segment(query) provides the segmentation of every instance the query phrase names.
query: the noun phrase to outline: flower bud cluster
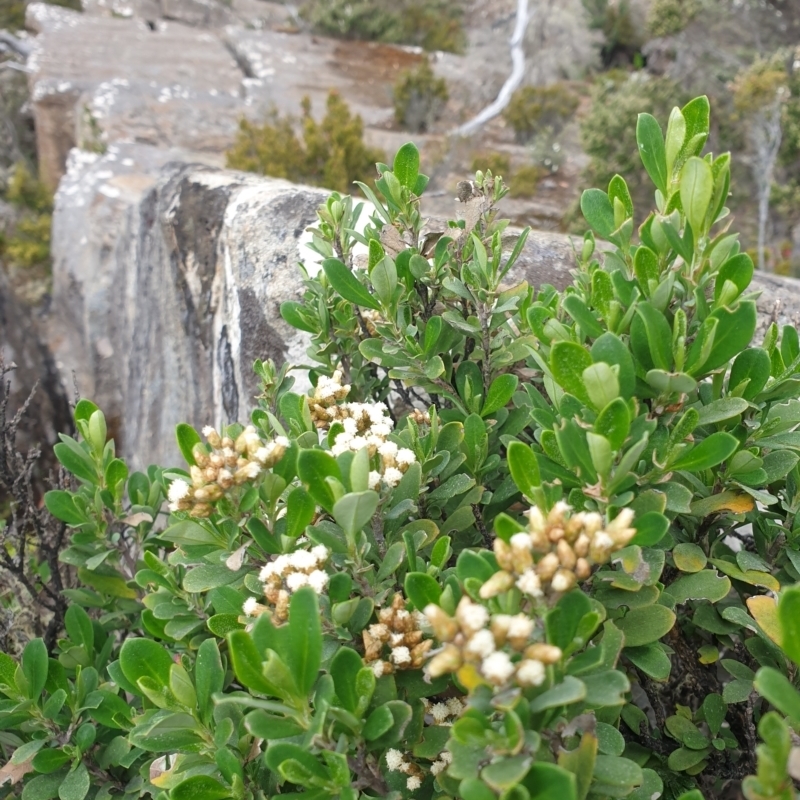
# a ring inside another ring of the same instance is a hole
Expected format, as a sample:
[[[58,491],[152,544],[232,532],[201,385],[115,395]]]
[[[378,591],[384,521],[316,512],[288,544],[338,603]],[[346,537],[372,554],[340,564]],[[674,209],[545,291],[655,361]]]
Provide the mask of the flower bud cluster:
[[[323,545],[318,545],[308,550],[298,550],[290,554],[281,555],[265,565],[259,574],[259,578],[264,584],[264,594],[268,605],[259,604],[255,598],[248,598],[243,607],[243,611],[246,616],[252,617],[271,612],[275,621],[280,623],[288,619],[288,611],[291,594],[305,586],[311,586],[317,594],[323,594],[328,584],[329,576],[324,567],[330,555],[330,551]]]
[[[199,441],[192,450],[195,463],[190,466],[191,484],[179,478],[170,484],[168,495],[170,511],[186,510],[194,517],[208,517],[213,511],[212,504],[222,498],[229,490],[257,478],[263,470],[272,466],[280,460],[289,444],[288,438],[278,436],[274,442],[264,444],[252,426],[247,426],[235,441],[229,437],[223,437],[210,425],[202,430],[211,448],[211,453]]]
[[[371,625],[361,633],[365,650],[364,661],[371,666],[376,677],[392,673],[397,670],[418,669],[422,667],[426,655],[433,643],[431,639],[423,639],[423,632],[420,627],[424,617],[418,612],[409,612],[405,607],[405,600],[400,594],[396,594],[390,607],[378,610],[378,623]]]
[[[570,515],[571,508],[565,503],[559,501],[545,518],[539,507],[533,506],[528,513],[528,530],[513,535],[508,543],[498,538],[494,542],[493,548],[501,569],[481,586],[480,597],[487,599],[516,587],[525,594],[535,598],[552,598],[568,591],[591,575],[593,567],[607,563],[612,553],[626,546],[637,532],[631,526],[634,512],[624,508],[611,522],[605,522],[602,516],[595,512],[581,512]]]
[[[343,372],[337,368],[331,377],[320,375],[313,394],[307,400],[311,416],[317,428],[327,429],[331,421],[328,409],[335,408],[337,403],[348,395],[351,388],[349,384],[342,386]]]
[[[438,606],[430,604],[423,610],[437,639],[445,644],[443,648],[432,657],[425,668],[431,678],[455,672],[466,666],[473,666],[485,681],[497,687],[513,685],[525,687],[542,685],[546,677],[546,665],[558,662],[562,656],[561,650],[551,645],[531,642],[534,632],[534,621],[525,614],[510,615],[502,614],[490,615],[487,609],[464,596],[459,603],[454,619]]]
[[[421,787],[424,774],[421,768],[411,759],[410,755],[402,753],[401,751],[394,748],[387,749],[385,756],[387,768],[389,772],[400,772],[409,776],[406,782],[406,787],[408,791],[413,791]]]

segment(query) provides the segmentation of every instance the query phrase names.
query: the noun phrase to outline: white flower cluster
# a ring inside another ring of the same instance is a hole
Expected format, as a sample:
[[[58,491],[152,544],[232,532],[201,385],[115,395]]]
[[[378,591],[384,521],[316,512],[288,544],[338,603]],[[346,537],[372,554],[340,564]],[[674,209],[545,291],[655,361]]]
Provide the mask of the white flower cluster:
[[[333,407],[328,412],[335,412],[344,429],[335,438],[331,451],[334,456],[350,451],[357,452],[366,448],[371,458],[378,454],[380,461],[380,470],[372,470],[369,475],[369,485],[371,489],[378,489],[382,483],[389,487],[396,487],[409,467],[417,461],[413,451],[407,448],[401,448],[394,442],[386,440],[393,428],[394,423],[388,415],[388,408],[383,402],[377,403],[348,403]]]
[[[391,748],[386,751],[385,757],[388,770],[404,773],[409,776],[406,782],[407,791],[413,791],[421,788],[423,775],[422,771],[415,762],[407,760],[405,755],[401,751]]]
[[[417,669],[421,667],[425,656],[432,645],[432,640],[424,639],[420,624],[425,619],[418,611],[410,612],[405,608],[405,600],[401,594],[395,594],[391,607],[379,609],[378,614],[378,622],[369,626],[362,634],[365,651],[364,659],[371,667],[376,677],[406,669]]]
[[[280,622],[288,618],[288,607],[291,594],[305,586],[311,586],[317,594],[322,594],[328,585],[329,575],[323,568],[330,555],[330,551],[323,545],[318,545],[308,550],[298,550],[290,554],[281,555],[264,566],[261,571],[259,577],[264,584],[264,594],[269,606],[260,605],[254,598],[247,599],[242,610],[246,616],[257,616],[272,609],[276,621]]]
[[[578,582],[590,577],[593,566],[607,563],[613,552],[627,545],[637,531],[631,525],[634,515],[630,509],[624,509],[607,524],[598,512],[581,512],[572,515],[570,506],[559,501],[546,517],[536,505],[528,512],[528,530],[513,535],[507,543],[499,538],[495,540],[493,547],[501,571],[496,573],[481,587],[480,596],[486,600],[515,586],[526,595],[539,599],[546,595],[557,596],[572,589]]]
[[[405,785],[410,792],[420,788],[424,774],[416,762],[409,760],[408,756],[394,748],[389,748],[385,754],[387,769],[393,772],[400,772],[409,776]],[[452,753],[446,750],[439,754],[439,757],[430,766],[430,773],[434,776],[438,775],[445,770],[452,761]]]
[[[444,726],[452,726],[454,720],[463,712],[465,707],[462,701],[458,698],[452,697],[443,702],[432,703],[428,698],[423,698],[422,702],[424,706],[426,715],[430,715],[432,722],[437,725]]]
[[[193,517],[208,517],[213,510],[211,504],[219,499],[230,489],[257,478],[263,469],[273,466],[283,455],[290,442],[284,437],[278,437],[272,442],[265,444],[252,426],[247,426],[235,441],[229,437],[223,437],[213,428],[207,425],[202,431],[212,449],[211,453],[199,442],[193,449],[194,464],[190,466],[191,484],[181,479],[171,482],[168,493],[170,511],[187,510]]]
[[[471,665],[486,682],[499,687],[512,682],[523,687],[542,685],[546,677],[546,664],[556,663],[562,656],[559,648],[540,643],[529,644],[535,627],[532,619],[524,614],[511,615],[499,614],[491,616],[486,608],[464,596],[459,603],[454,619],[438,606],[431,604],[424,609],[435,635],[444,645],[427,664],[426,671],[433,678]]]

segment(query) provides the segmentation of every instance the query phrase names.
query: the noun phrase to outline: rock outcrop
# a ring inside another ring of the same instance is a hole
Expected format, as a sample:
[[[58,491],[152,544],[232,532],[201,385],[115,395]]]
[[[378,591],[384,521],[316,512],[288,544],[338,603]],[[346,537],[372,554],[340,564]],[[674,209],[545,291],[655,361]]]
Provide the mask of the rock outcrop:
[[[247,420],[260,388],[250,368],[257,357],[302,365],[307,339],[285,323],[278,312],[281,301],[299,298],[302,288],[297,262],[308,257],[305,229],[315,221],[315,210],[328,194],[323,190],[172,160],[179,153],[134,144],[114,146],[103,156],[74,152],[57,196],[53,230],[54,292],[50,341],[64,379],[71,386],[74,371],[80,391],[104,408],[122,453],[139,468],[151,463],[179,463],[173,430],[183,420],[198,426]],[[533,232],[514,273],[508,279],[567,286],[575,259],[571,239],[559,234]],[[781,324],[800,324],[796,281],[758,274],[753,287],[763,291],[759,304],[761,331],[773,320]]]
[[[306,228],[316,220],[315,211],[328,194],[323,190],[170,160],[170,153],[140,145],[117,145],[102,157],[75,151],[56,198],[53,232],[54,293],[51,343],[65,380],[74,372],[81,392],[103,407],[123,453],[141,467],[149,463],[178,463],[173,428],[181,420],[197,425],[246,420],[259,388],[250,367],[256,358],[273,358],[276,362],[305,363],[306,339],[280,319],[279,306],[283,300],[299,298],[302,288],[297,262],[309,254],[302,252]],[[520,262],[519,277],[564,285],[572,262],[573,248],[565,236],[533,234]]]

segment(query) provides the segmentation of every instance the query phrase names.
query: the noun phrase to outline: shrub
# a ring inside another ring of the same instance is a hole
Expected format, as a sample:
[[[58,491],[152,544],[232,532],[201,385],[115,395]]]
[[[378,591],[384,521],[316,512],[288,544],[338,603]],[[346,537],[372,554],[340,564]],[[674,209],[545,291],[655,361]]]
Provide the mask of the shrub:
[[[80,482],[79,489],[48,492],[44,504],[73,531],[62,558],[76,569],[84,588],[67,591],[66,631],[51,659],[40,639],[27,644],[20,662],[0,655],[0,747],[14,753],[3,773],[29,796],[81,800],[93,793],[205,800],[248,797],[399,798],[717,798],[726,780],[741,779],[747,800],[794,797],[789,767],[799,710],[800,520],[800,342],[795,328],[770,326],[757,346],[753,266],[726,220],[730,156],[701,155],[709,129],[709,104],[703,96],[672,112],[665,134],[653,115],[639,116],[637,140],[657,206],[636,229],[632,197],[622,176],[584,193],[580,203],[588,223],[573,284],[563,291],[509,279],[528,232],[511,240],[495,206],[507,192],[501,180],[482,174],[458,187],[464,213],[435,244],[423,238],[419,201],[427,183],[414,145],[404,145],[367,195],[375,210],[363,235],[353,233],[360,208],[336,193],[321,208],[312,246],[324,258],[319,276],[306,275],[303,301],[282,304],[283,319],[310,335],[311,392],[295,394],[288,368],[256,363],[265,388],[248,427],[176,429],[187,467],[130,474],[108,440],[103,413],[85,399],[74,410],[79,439],[63,436],[55,454]],[[601,264],[595,256],[595,233],[613,245]],[[355,266],[356,244],[367,246],[366,264]]]
[[[414,132],[424,132],[430,129],[433,124],[441,115],[441,110],[449,98],[446,81],[436,76],[427,58],[415,70],[401,72],[393,88],[395,119],[398,125]]]
[[[0,245],[0,252],[11,264],[26,268],[38,266],[49,266],[53,198],[47,187],[34,177],[23,162],[18,162],[5,193],[5,199],[19,210],[20,215],[12,224],[9,232],[3,235]]]
[[[553,135],[559,134],[565,123],[574,115],[580,102],[579,97],[564,84],[552,84],[548,86],[525,86],[515,92],[503,113],[506,123],[513,128],[518,142],[526,143],[537,133],[545,129]]]
[[[514,172],[512,177],[513,183],[508,190],[511,197],[526,198],[533,197],[536,193],[538,184],[542,177],[542,172],[540,168],[537,164],[529,164],[520,168]]]
[[[581,0],[588,15],[590,28],[601,31],[604,39],[600,47],[600,53],[603,65],[607,67],[635,63],[641,59],[640,48],[643,43],[641,35],[634,22],[628,0]]]
[[[396,0],[392,3],[387,0],[311,0],[302,7],[302,14],[316,30],[329,35],[355,39],[421,46],[428,51],[442,50],[461,53],[465,45],[465,36],[462,23],[463,12],[462,3],[443,0]]]
[[[583,149],[591,159],[584,173],[584,180],[590,185],[607,185],[616,173],[625,175],[636,205],[649,205],[652,201],[652,188],[639,158],[635,134],[637,117],[641,109],[646,108],[659,118],[667,118],[673,105],[685,103],[684,93],[677,84],[666,78],[657,78],[638,73],[631,75],[616,72],[598,77],[592,93],[592,103],[588,114],[581,120],[580,131]]]
[[[647,31],[653,37],[661,37],[673,35],[682,31],[686,26],[699,12],[701,8],[699,0],[655,0],[649,8],[647,18]]]
[[[498,152],[487,152],[475,156],[472,161],[471,168],[473,172],[486,172],[488,169],[494,176],[503,178],[509,182],[512,174],[509,155]]]
[[[302,103],[303,115],[301,120],[302,140],[295,134],[295,125],[291,119],[274,114],[269,121],[260,126],[242,118],[236,140],[226,155],[228,167],[344,191],[358,178],[370,174],[372,165],[383,156],[378,151],[366,146],[363,139],[363,123],[360,116],[353,116],[344,100],[334,91],[328,97],[325,118],[319,123],[312,118],[310,101],[305,97]]]

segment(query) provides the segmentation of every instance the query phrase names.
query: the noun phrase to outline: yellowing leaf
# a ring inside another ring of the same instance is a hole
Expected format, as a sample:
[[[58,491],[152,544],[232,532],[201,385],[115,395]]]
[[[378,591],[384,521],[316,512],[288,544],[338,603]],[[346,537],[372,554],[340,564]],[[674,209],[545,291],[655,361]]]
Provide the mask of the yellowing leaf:
[[[475,666],[471,664],[466,664],[457,671],[457,677],[460,683],[470,692],[482,685],[488,685],[480,674]]]
[[[754,509],[755,501],[750,495],[738,493],[730,490],[722,492],[692,503],[691,508],[693,514],[699,516],[706,516],[723,511],[729,511],[736,514],[749,512]]]
[[[776,644],[781,645],[781,631],[777,611],[777,605],[775,599],[767,596],[754,596],[746,600],[747,607],[754,618],[762,629]]]

